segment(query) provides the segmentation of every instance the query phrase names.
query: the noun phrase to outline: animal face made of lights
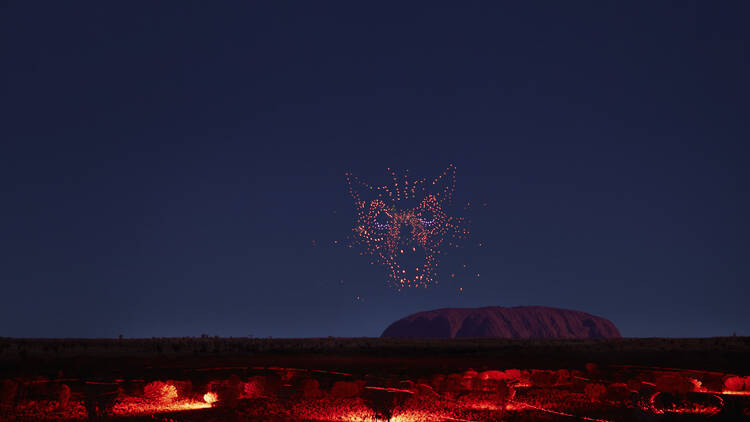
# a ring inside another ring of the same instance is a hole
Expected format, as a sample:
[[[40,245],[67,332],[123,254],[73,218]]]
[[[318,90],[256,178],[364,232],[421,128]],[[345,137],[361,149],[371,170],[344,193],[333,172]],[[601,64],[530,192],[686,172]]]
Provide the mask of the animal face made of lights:
[[[353,244],[362,248],[361,254],[373,256],[372,264],[377,263],[386,267],[390,284],[399,290],[409,287],[426,287],[437,282],[438,259],[444,248],[457,247],[456,240],[468,237],[465,218],[449,216],[446,208],[451,202],[455,186],[456,169],[451,163],[438,178],[410,180],[407,169],[402,176],[397,176],[396,172],[388,168],[393,180],[392,184],[384,186],[371,186],[350,173],[346,174],[349,192],[355,202],[356,220],[352,236]],[[412,207],[406,208],[409,203]]]

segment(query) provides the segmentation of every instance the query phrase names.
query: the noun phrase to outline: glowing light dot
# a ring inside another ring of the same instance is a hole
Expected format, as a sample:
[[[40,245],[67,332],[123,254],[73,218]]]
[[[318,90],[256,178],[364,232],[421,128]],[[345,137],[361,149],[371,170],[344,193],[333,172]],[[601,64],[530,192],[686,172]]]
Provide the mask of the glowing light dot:
[[[216,393],[212,392],[208,392],[204,394],[203,399],[206,403],[211,404],[215,403],[218,399]]]

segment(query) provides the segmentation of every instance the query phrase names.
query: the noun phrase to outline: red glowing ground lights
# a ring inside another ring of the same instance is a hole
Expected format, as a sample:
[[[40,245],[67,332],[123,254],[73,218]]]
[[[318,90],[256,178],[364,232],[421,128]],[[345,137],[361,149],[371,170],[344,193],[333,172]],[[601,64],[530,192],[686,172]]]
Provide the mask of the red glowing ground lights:
[[[468,222],[464,217],[449,216],[446,211],[455,190],[456,168],[452,163],[435,179],[409,179],[408,169],[400,176],[389,168],[393,184],[382,186],[370,185],[350,173],[346,174],[348,189],[355,202],[356,222],[353,228],[352,243],[362,249],[361,254],[373,256],[373,262],[386,267],[389,284],[400,290],[409,287],[426,287],[437,282],[438,259],[444,247],[455,247],[455,241],[469,237]],[[406,263],[408,257],[416,257],[419,262],[412,267]],[[406,203],[416,201],[415,207],[407,208]]]

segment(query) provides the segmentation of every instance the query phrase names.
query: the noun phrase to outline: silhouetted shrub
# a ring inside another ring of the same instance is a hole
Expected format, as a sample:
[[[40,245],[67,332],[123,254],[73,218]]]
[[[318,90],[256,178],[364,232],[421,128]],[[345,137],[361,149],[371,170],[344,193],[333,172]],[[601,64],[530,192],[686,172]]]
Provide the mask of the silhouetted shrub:
[[[738,376],[729,375],[725,377],[723,381],[724,389],[731,391],[741,391],[745,389],[745,378]]]
[[[70,402],[71,394],[71,390],[69,386],[65,384],[61,384],[58,389],[57,400],[58,405],[59,409],[66,409]]]
[[[217,392],[218,396],[218,401],[216,405],[221,407],[234,408],[237,406],[245,384],[235,375],[231,375],[228,379],[223,381],[218,384]]]
[[[628,385],[624,383],[614,383],[607,386],[606,397],[608,400],[616,402],[624,402],[629,401],[632,395],[632,392]]]
[[[162,403],[166,404],[175,401],[178,397],[178,391],[174,384],[169,382],[155,381],[148,384],[144,387],[144,397],[148,400],[155,403]]]
[[[357,397],[360,392],[360,386],[358,383],[349,381],[338,381],[333,384],[331,391],[331,395],[337,398],[346,398]]]
[[[13,380],[5,379],[0,384],[0,404],[1,404],[7,407],[11,407],[14,405],[18,390],[18,383]]]
[[[601,400],[601,399],[607,391],[607,389],[604,385],[597,383],[592,383],[587,385],[584,391],[586,396],[590,402],[597,402]]]
[[[677,375],[668,374],[659,376],[655,381],[657,391],[683,395],[694,390],[694,385],[688,378]]]
[[[299,386],[299,391],[303,399],[314,399],[319,398],[323,395],[321,391],[319,382],[315,379],[311,378],[307,378],[300,381]]]

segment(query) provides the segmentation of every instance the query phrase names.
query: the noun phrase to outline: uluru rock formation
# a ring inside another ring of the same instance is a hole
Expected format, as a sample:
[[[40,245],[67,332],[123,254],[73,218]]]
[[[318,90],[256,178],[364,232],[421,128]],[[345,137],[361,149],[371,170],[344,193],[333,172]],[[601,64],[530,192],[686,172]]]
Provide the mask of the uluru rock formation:
[[[394,322],[382,333],[381,337],[400,338],[552,338],[575,339],[608,338],[621,338],[620,333],[616,326],[607,319],[579,311],[539,306],[521,306],[517,307],[448,308],[416,313]]]

